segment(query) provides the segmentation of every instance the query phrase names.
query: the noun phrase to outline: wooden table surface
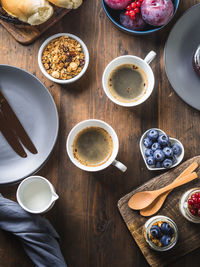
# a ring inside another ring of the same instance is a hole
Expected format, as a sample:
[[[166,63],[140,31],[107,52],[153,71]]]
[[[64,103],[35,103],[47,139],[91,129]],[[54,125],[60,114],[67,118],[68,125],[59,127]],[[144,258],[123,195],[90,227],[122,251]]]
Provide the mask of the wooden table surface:
[[[152,127],[158,127],[167,132],[170,136],[178,138],[185,145],[185,160],[199,154],[200,133],[200,114],[181,100],[172,89],[165,74],[163,57],[164,45],[170,30],[176,21],[186,9],[199,2],[198,0],[181,0],[178,12],[172,22],[162,31],[154,35],[139,37],[134,37],[121,32],[112,25],[106,16],[102,8],[101,1],[85,0],[83,5],[79,9],[72,11],[63,19],[44,34],[33,45],[23,46],[15,42],[5,29],[0,26],[0,63],[13,65],[24,69],[34,74],[47,86],[54,98],[59,112],[60,126],[57,144],[51,157],[39,174],[49,179],[54,185],[60,197],[54,207],[46,216],[54,226],[60,235],[61,239],[61,249],[69,267],[143,267],[148,266],[145,260],[122,220],[117,209],[117,201],[123,196],[138,186],[152,178],[156,174],[147,170],[139,151],[139,140],[142,133]],[[83,172],[73,165],[66,154],[65,144],[68,133],[74,125],[83,120],[93,118],[104,120],[110,124],[117,132],[120,144],[118,159],[128,166],[127,173],[122,173],[113,166],[103,171],[96,173]],[[151,50],[156,51],[157,56],[152,65],[156,81],[153,93],[149,100],[135,108],[124,108],[114,105],[104,94],[101,81],[104,68],[115,57],[126,54],[133,54],[143,58]],[[87,44],[90,54],[90,64],[86,75],[76,83],[68,86],[59,86],[47,80],[40,71],[37,62],[37,53],[40,45],[47,37],[60,32],[69,32],[78,36]],[[18,242],[8,233],[0,232],[0,267],[27,267],[33,265]],[[199,266],[200,258],[200,249],[175,262],[171,267],[186,266]],[[16,186],[0,187],[0,191],[6,198],[15,199]]]

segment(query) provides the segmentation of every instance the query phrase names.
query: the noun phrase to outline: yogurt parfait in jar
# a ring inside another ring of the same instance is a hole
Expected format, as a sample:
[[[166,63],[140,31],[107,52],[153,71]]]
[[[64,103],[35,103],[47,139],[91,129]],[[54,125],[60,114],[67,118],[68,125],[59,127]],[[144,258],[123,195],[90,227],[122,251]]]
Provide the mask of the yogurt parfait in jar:
[[[183,216],[189,221],[195,223],[200,223],[200,188],[193,188],[184,193],[181,199],[179,204],[180,210]]]
[[[151,248],[157,251],[165,251],[169,250],[174,247],[177,242],[178,238],[178,229],[174,221],[172,220],[168,217],[160,215],[151,218],[145,223],[144,228],[144,236],[146,241],[150,247]]]

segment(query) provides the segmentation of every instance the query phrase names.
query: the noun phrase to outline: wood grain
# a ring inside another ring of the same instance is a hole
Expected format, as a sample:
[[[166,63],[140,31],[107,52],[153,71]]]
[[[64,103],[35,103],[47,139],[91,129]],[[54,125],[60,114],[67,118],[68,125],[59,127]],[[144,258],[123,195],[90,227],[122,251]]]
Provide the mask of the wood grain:
[[[47,31],[37,40],[29,46],[23,46],[15,41],[12,37],[4,28],[0,26],[0,46],[1,50],[0,63],[13,65],[24,69],[36,75],[48,88],[55,100],[59,113],[60,125],[58,141],[52,155],[47,163],[38,174],[48,178],[54,185],[60,197],[53,208],[46,216],[55,227],[61,237],[61,248],[69,267],[145,267],[149,265],[127,229],[117,209],[117,201],[130,191],[154,177],[155,173],[147,170],[139,151],[139,140],[143,132],[152,127],[157,127],[167,132],[170,136],[180,139],[185,148],[185,160],[200,154],[200,113],[187,105],[175,94],[167,79],[164,68],[163,55],[164,45],[170,31],[174,24],[184,11],[199,1],[189,0],[180,0],[180,6],[176,15],[166,28],[154,35],[139,37],[128,35],[116,29],[106,16],[102,8],[101,1],[85,0],[82,6],[76,10],[71,11],[66,16]],[[91,118],[102,119],[111,125],[117,132],[120,145],[118,159],[128,166],[128,171],[123,174],[113,167],[98,173],[87,173],[80,170],[73,165],[67,156],[65,145],[67,136],[72,127],[82,120]],[[110,102],[104,93],[101,81],[104,68],[115,57],[126,54],[132,54],[144,58],[150,50],[156,50],[157,56],[151,65],[155,75],[156,82],[153,94],[148,100],[140,106],[130,109],[117,106]],[[43,76],[38,67],[37,60],[38,49],[44,40],[50,36],[60,32],[67,32],[77,35],[87,44],[90,55],[90,63],[86,74],[76,83],[66,86],[60,86],[49,81]],[[34,265],[28,259],[17,241],[6,233],[0,232],[0,267],[30,267]],[[200,255],[199,249],[173,263],[169,267],[189,267],[192,261],[193,267],[199,267]],[[0,187],[0,191],[6,198],[15,199],[16,186]]]
[[[200,165],[200,156],[198,156],[193,158],[186,161],[179,166],[174,169],[156,177],[152,179],[137,189],[128,194],[119,200],[118,205],[119,210],[128,228],[132,235],[151,267],[158,267],[167,266],[178,258],[183,256],[188,253],[200,247],[200,238],[199,240],[200,229],[198,225],[194,225],[189,222],[180,214],[179,205],[180,200],[183,193],[191,188],[198,187],[200,186],[199,178],[187,184],[173,190],[168,197],[163,206],[156,215],[163,215],[168,217],[175,221],[179,231],[179,240],[175,247],[171,250],[164,253],[155,252],[150,249],[145,240],[143,235],[144,225],[147,220],[148,219],[140,215],[138,211],[131,210],[128,206],[128,202],[132,195],[136,193],[141,191],[156,190],[165,186],[169,184],[177,178],[191,163],[196,162]],[[198,177],[200,177],[200,167],[197,170]]]

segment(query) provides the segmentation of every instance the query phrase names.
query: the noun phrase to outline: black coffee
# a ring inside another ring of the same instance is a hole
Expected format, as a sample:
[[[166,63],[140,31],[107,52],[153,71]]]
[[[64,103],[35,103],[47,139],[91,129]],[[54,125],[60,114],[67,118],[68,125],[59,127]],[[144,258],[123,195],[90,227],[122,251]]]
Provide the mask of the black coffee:
[[[108,133],[108,132],[103,129],[99,127],[89,127],[79,132],[75,138],[72,146],[73,150],[74,157],[81,163],[87,166],[98,166],[104,164],[108,159],[111,155],[113,150],[113,142],[111,137]]]
[[[111,73],[108,80],[108,87],[110,91],[110,92],[114,97],[120,101],[125,102],[129,102],[137,100],[145,93],[147,86],[147,80],[146,75],[142,69],[135,65],[131,64],[124,64],[115,68]]]

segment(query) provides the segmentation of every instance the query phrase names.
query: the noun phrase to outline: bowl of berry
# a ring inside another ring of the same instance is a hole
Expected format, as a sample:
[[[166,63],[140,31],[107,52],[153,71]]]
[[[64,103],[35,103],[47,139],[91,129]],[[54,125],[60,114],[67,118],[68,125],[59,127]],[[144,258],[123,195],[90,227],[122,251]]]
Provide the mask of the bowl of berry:
[[[153,33],[161,29],[168,24],[175,14],[178,8],[180,0],[102,0],[102,4],[105,12],[108,17],[111,21],[116,26],[120,29],[128,33],[135,35],[144,35]]]
[[[183,216],[189,221],[195,223],[200,223],[200,188],[192,188],[183,194],[183,196],[182,196],[179,204],[180,210]]]
[[[144,235],[145,239],[148,244],[153,250],[160,251],[165,251],[169,250],[175,246],[177,242],[178,238],[178,229],[174,221],[168,217],[160,215],[152,217],[148,220],[147,221],[144,226]]]
[[[146,131],[142,136],[140,140],[140,150],[145,163],[147,168],[150,170],[161,170],[168,169],[172,168],[176,166],[183,160],[184,154],[184,148],[181,142],[178,140],[174,138],[168,137],[168,136],[165,132],[161,130],[156,128],[152,128],[152,129]]]

